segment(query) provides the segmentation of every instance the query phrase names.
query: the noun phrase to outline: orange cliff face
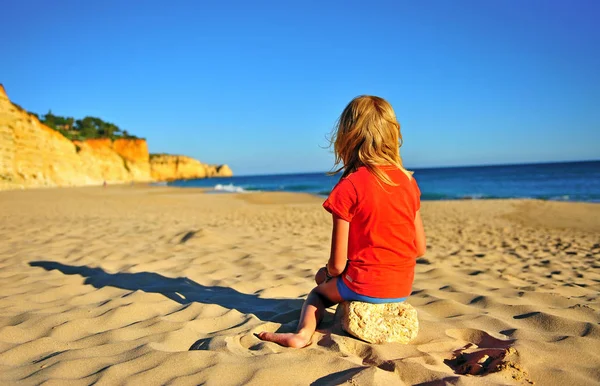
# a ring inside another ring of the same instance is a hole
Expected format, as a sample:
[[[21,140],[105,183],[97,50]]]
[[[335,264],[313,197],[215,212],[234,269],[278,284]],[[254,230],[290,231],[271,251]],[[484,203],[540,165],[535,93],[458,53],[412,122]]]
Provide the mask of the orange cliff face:
[[[118,153],[124,158],[132,162],[145,163],[149,163],[149,153],[147,144],[145,139],[116,139],[112,144],[113,149]]]
[[[83,141],[74,141],[79,147],[79,152],[87,166],[89,170],[93,171],[94,175],[104,175],[107,182],[125,182],[129,181],[142,182],[148,182],[153,180],[151,176],[147,143],[145,139],[119,139],[113,140],[106,138],[99,139],[90,139]]]
[[[105,182],[112,183],[161,181],[178,179],[201,178],[209,176],[232,176],[231,171],[227,165],[216,166],[206,165],[190,157],[164,155],[152,161],[149,156],[147,142],[143,139],[91,139],[83,141],[71,141],[58,132],[42,124],[35,116],[31,115],[11,102],[0,83],[0,190],[19,188],[61,186],[99,185]]]

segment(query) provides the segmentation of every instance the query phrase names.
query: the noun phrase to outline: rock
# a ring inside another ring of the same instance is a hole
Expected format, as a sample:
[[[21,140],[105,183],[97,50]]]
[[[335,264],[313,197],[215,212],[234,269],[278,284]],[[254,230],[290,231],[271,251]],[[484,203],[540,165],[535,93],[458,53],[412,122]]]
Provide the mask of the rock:
[[[224,164],[224,165],[217,166],[216,171],[216,176],[223,177],[231,177],[233,176],[233,172],[232,171],[228,165]]]
[[[228,165],[224,164],[225,165],[205,165],[206,172],[206,176],[209,177],[232,177],[233,175],[232,171],[231,170]]]
[[[0,86],[0,180],[2,180],[1,189],[53,186],[86,185],[91,182],[82,167],[80,158],[77,153],[76,146],[58,132],[40,123],[38,119],[10,101],[3,88]]]
[[[215,165],[205,165],[204,168],[205,168],[205,172],[207,177],[213,177],[217,176],[217,166]]]
[[[197,160],[190,157],[180,155],[160,154],[152,154],[150,157],[150,163],[152,176],[155,180],[162,181],[167,181],[179,179],[191,179],[217,177],[231,177],[233,174],[230,168],[226,165],[213,165],[205,164]]]
[[[394,303],[375,304],[353,301],[340,303],[336,312],[339,316],[342,327],[345,331],[354,336],[365,341],[378,344],[388,342],[408,343],[417,336],[419,327],[417,313],[416,309],[406,302]]]
[[[94,139],[85,141],[73,141],[78,149],[78,155],[80,159],[81,169],[85,175],[89,177],[92,182],[101,183],[105,181],[110,184],[131,180],[132,179],[128,171],[124,166],[124,161],[112,148],[110,139]]]
[[[114,150],[122,157],[127,160],[132,162],[143,163],[148,163],[149,159],[149,153],[147,144],[146,140],[142,139],[132,138],[118,138],[113,141],[111,145]]]
[[[207,177],[206,165],[197,160],[190,157],[178,155],[159,154],[155,155],[153,154],[150,158],[150,163],[152,176],[155,180],[164,181],[168,181],[180,179],[190,179],[203,178]]]
[[[124,159],[125,168],[129,171],[132,180],[139,182],[146,182],[152,180],[151,173],[151,169],[149,161],[149,153],[146,140],[133,138],[122,138],[120,139],[115,139],[112,144],[112,149]]]

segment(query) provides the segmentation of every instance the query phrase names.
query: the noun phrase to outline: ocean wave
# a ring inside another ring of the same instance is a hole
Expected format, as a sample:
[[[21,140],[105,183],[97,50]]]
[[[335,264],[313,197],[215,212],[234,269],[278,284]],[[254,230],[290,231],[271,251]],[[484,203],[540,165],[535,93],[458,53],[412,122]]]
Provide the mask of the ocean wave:
[[[234,184],[216,184],[213,189],[216,191],[222,192],[239,193],[247,193],[248,191],[241,187],[233,185]]]

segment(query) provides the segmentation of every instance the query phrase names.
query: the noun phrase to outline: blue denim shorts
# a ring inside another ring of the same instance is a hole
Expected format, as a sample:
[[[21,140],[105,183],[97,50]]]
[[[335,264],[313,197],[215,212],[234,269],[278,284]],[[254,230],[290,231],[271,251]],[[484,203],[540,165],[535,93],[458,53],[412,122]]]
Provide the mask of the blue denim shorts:
[[[337,288],[340,295],[345,301],[358,301],[377,304],[385,303],[389,303],[402,302],[406,300],[406,297],[400,298],[378,298],[361,295],[353,291],[346,285],[341,277],[337,277]]]

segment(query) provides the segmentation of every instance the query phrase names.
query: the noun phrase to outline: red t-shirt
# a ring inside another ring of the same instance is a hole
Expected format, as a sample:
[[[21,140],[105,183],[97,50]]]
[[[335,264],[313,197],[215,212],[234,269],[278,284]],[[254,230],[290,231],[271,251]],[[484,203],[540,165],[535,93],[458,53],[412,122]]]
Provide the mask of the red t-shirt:
[[[417,254],[414,222],[416,214],[420,207],[420,191],[414,178],[410,178],[400,170],[392,166],[381,167],[397,186],[393,186],[383,183],[379,184],[376,177],[363,166],[343,179],[336,185],[323,205],[326,210],[349,222],[348,263],[342,277],[346,285],[355,292],[365,296],[381,298],[397,298],[410,296],[413,280]]]

